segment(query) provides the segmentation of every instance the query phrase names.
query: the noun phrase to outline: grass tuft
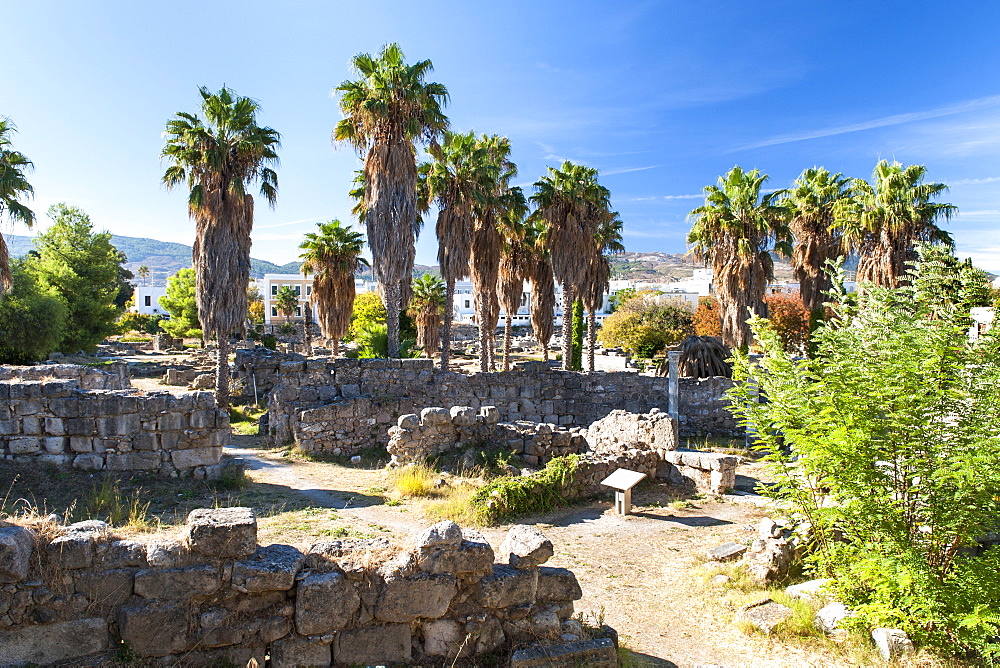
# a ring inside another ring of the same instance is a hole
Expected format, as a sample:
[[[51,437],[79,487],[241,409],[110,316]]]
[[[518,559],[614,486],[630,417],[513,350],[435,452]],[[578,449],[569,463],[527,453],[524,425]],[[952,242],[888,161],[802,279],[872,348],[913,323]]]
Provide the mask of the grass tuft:
[[[413,464],[401,468],[393,472],[391,476],[391,482],[395,491],[404,497],[426,497],[435,495],[436,491],[434,482],[440,475],[428,464]]]

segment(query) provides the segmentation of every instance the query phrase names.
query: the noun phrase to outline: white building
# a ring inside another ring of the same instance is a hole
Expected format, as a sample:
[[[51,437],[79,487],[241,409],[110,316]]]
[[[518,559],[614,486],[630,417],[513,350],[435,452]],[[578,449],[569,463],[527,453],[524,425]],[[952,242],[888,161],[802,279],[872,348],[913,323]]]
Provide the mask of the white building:
[[[263,300],[265,324],[270,325],[279,325],[289,320],[302,319],[305,304],[311,297],[313,276],[305,277],[300,274],[265,274],[263,278],[258,281],[259,290]],[[277,295],[280,288],[287,285],[291,287],[298,297],[298,304],[295,308],[294,316],[287,318],[279,312],[277,306]],[[376,286],[373,282],[355,278],[355,289],[357,294],[373,291]],[[318,322],[314,313],[313,321]]]
[[[136,285],[134,288],[135,311],[141,314],[150,315],[169,315],[168,311],[159,304],[159,298],[165,296],[166,292],[166,286],[148,286]]]
[[[970,314],[973,322],[968,332],[970,341],[975,341],[992,328],[996,310],[992,307],[973,307]]]

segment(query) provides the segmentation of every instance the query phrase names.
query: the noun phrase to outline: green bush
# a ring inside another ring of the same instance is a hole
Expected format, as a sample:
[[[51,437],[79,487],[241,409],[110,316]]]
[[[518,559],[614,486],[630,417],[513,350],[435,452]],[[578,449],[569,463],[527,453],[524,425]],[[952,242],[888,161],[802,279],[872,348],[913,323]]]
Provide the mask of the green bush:
[[[266,334],[261,337],[261,342],[263,346],[267,348],[272,350],[276,350],[277,345],[277,341],[275,336],[270,334]]]
[[[162,315],[150,315],[133,312],[125,312],[119,319],[117,323],[118,329],[120,333],[125,334],[132,332],[139,332],[154,335],[163,331],[160,325],[162,319]]]
[[[573,485],[579,458],[575,454],[551,459],[544,469],[529,476],[504,476],[493,479],[472,496],[470,503],[473,507],[476,521],[482,524],[493,524],[522,515],[543,513],[565,504],[567,500],[567,490]]]
[[[0,364],[30,364],[44,359],[58,347],[63,338],[68,316],[67,306],[54,289],[41,286],[32,273],[26,270],[24,261],[13,261],[11,265],[13,280],[12,291],[0,299]]]
[[[168,279],[165,296],[159,298],[159,304],[170,313],[170,318],[164,320],[160,323],[163,329],[175,338],[202,338],[196,301],[196,278],[194,270],[190,268],[183,268]]]
[[[347,353],[347,357],[359,359],[383,359],[388,357],[388,329],[386,325],[381,323],[369,323],[358,329],[355,335],[355,341],[359,344],[356,349]],[[421,350],[416,348],[414,339],[405,339],[400,341],[399,358],[416,358],[421,356]]]
[[[686,305],[676,300],[664,300],[657,295],[641,291],[623,304],[604,320],[597,337],[605,347],[620,347],[640,357],[651,358],[669,346],[679,343],[693,331],[693,313]]]
[[[833,576],[840,599],[860,614],[844,622],[865,631],[873,627],[903,628],[915,642],[950,652],[972,652],[986,661],[1000,659],[1000,548],[982,550],[976,541],[1000,526],[1000,327],[972,344],[967,339],[968,304],[922,286],[926,267],[918,267],[913,286],[890,291],[867,285],[855,305],[840,303],[813,334],[814,357],[796,361],[784,350],[779,334],[764,321],[755,318],[752,325],[765,354],[753,368],[744,354],[735,357],[734,379],[753,379],[768,403],[755,403],[753,383],[741,383],[730,394],[735,408],[753,430],[779,482],[770,492],[806,515],[812,528],[811,566],[818,575]]]

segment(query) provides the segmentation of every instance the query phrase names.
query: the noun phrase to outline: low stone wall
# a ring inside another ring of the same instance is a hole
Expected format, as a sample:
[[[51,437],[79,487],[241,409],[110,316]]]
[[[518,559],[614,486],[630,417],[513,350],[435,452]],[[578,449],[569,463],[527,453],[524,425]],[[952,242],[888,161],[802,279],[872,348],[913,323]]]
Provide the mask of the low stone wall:
[[[552,370],[542,363],[528,364],[511,372],[465,374],[439,371],[431,359],[361,360],[338,359],[283,362],[277,367],[275,383],[269,397],[269,437],[277,444],[296,443],[300,447],[352,454],[372,444],[385,445],[384,431],[401,415],[416,413],[428,406],[446,407],[465,406],[477,409],[487,405],[496,405],[501,422],[545,422],[567,427],[589,425],[619,408],[642,414],[654,408],[667,412],[668,379],[627,372],[589,374]],[[741,433],[722,394],[733,384],[726,378],[680,379],[680,435]],[[365,420],[354,443],[349,421]],[[333,432],[344,437],[316,436]]]
[[[592,450],[599,453],[617,453],[636,444],[641,444],[642,449],[665,451],[678,449],[678,423],[666,413],[654,409],[648,413],[635,413],[622,410],[613,411],[607,416],[591,424],[586,431],[586,438]]]
[[[715,453],[702,452],[690,450],[678,450],[662,454],[657,470],[657,476],[675,485],[687,488],[692,491],[719,495],[735,488],[736,478],[736,471],[739,461],[738,457]]]
[[[85,470],[149,471],[165,475],[192,474],[198,477],[217,477],[221,472],[222,447],[230,442],[229,414],[217,408],[213,394],[205,392],[176,396],[166,393],[142,393],[125,390],[81,390],[79,380],[21,380],[0,383],[0,457],[22,463],[43,463]]]
[[[0,383],[23,381],[77,380],[81,390],[123,390],[131,388],[127,364],[123,362],[113,362],[96,366],[88,366],[69,364],[45,364],[30,366],[0,366]]]
[[[0,527],[0,665],[81,661],[110,656],[123,641],[145,665],[247,665],[252,658],[263,667],[268,656],[272,667],[436,663],[489,653],[509,641],[579,640],[580,626],[572,617],[573,602],[583,596],[575,575],[567,569],[542,566],[553,553],[553,544],[532,527],[513,527],[498,552],[480,535],[444,521],[420,533],[403,549],[383,539],[324,540],[304,549],[288,545],[257,546],[257,521],[249,508],[192,511],[181,538],[144,541],[116,539],[103,522],[83,522],[66,528],[50,543],[23,526]]]

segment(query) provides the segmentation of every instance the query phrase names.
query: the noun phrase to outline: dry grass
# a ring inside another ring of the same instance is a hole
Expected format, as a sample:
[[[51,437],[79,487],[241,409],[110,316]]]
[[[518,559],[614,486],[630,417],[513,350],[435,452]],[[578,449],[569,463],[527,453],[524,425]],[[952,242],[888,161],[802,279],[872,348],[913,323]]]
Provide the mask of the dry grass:
[[[434,484],[440,478],[440,474],[430,466],[426,464],[413,464],[398,469],[390,474],[390,481],[395,492],[404,498],[410,498],[429,497],[439,493]]]

